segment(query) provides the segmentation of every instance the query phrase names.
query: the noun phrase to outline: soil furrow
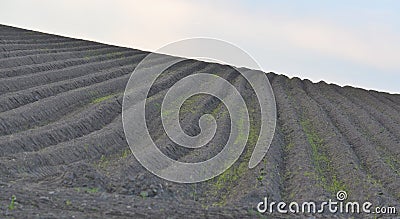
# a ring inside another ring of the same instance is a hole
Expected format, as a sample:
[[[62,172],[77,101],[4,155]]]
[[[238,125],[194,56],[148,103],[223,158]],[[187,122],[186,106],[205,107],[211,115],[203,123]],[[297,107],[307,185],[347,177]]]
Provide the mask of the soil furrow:
[[[307,94],[303,91],[298,93],[302,95],[298,99],[308,99],[312,97],[316,99],[308,101],[310,102],[303,107],[315,110],[321,107],[324,111],[321,110],[318,117],[315,112],[306,116],[310,119],[312,115],[320,121],[311,120],[317,133],[321,133],[322,140],[326,145],[327,139],[332,139],[329,146],[325,147],[328,152],[328,157],[333,158],[328,162],[332,163],[332,168],[344,168],[335,171],[338,180],[343,182],[343,188],[349,189],[351,193],[359,197],[360,200],[368,200],[369,197],[375,197],[385,203],[392,202],[397,199],[396,195],[392,196],[397,189],[391,187],[400,183],[399,179],[381,159],[379,155],[371,144],[363,136],[354,125],[350,121],[345,112],[339,110],[338,105],[341,104],[336,97],[329,100],[329,91],[324,95],[320,94],[326,90],[320,89],[318,93],[312,84],[311,86],[309,82],[304,83],[297,81],[298,87],[302,86],[306,86],[309,92]],[[353,155],[353,158],[340,159],[343,153],[349,155]],[[343,163],[347,163],[347,165],[357,165],[352,168],[347,166],[343,167]],[[350,174],[342,174],[350,170],[354,172]],[[363,179],[362,182],[355,182],[355,178],[359,180]],[[360,192],[360,187],[366,190]],[[333,124],[326,123],[331,120]],[[322,115],[326,118],[321,118]],[[337,132],[334,127],[339,131]]]
[[[400,104],[400,94],[391,94],[379,92],[377,92],[378,96],[380,94],[382,95],[391,101],[399,106]]]
[[[394,136],[400,139],[400,117],[398,113],[390,107],[380,101],[375,97],[368,94],[350,90],[344,89],[337,89],[337,87],[333,86],[334,91],[346,97],[353,103],[357,104],[361,108],[365,109],[376,121],[380,122],[383,127]]]
[[[396,102],[391,99],[393,98],[388,98],[388,97],[384,95],[386,94],[379,95],[375,92],[372,91],[368,93],[371,93],[369,94],[375,97],[377,99],[386,105],[389,106],[395,110],[395,111],[400,112],[400,107],[399,103],[396,103]]]
[[[283,151],[284,171],[284,188],[283,199],[292,201],[297,200],[324,200],[328,195],[323,188],[316,177],[309,177],[312,176],[318,176],[319,170],[314,166],[312,153],[309,153],[312,149],[307,137],[300,122],[301,116],[296,108],[293,95],[293,91],[288,90],[288,80],[285,76],[278,75],[273,79],[272,84],[276,100],[278,112],[278,120],[282,126],[282,133],[285,135]],[[302,184],[297,183],[302,181]]]
[[[1,47],[2,51],[6,52],[10,52],[19,50],[36,49],[41,49],[39,48],[46,49],[65,48],[66,46],[77,47],[75,46],[91,45],[95,45],[98,43],[87,41],[75,40],[71,40],[66,42],[60,43],[51,43],[31,44],[13,44],[1,45]]]
[[[72,40],[70,39],[56,38],[38,39],[18,39],[14,40],[8,39],[2,39],[0,36],[0,44],[9,45],[17,45],[21,44],[28,45],[40,44],[47,43],[60,43],[69,42]]]
[[[85,75],[91,74],[100,70],[114,67],[119,65],[130,64],[134,64],[133,62],[137,62],[136,57],[141,55],[140,53],[132,52],[128,52],[124,54],[116,56],[109,57],[105,56],[98,57],[96,61],[84,65],[85,61],[79,60],[79,65],[60,69],[40,72],[35,74],[31,74],[19,76],[11,78],[7,78],[0,81],[0,91],[2,94],[26,89],[38,86],[65,80],[67,79],[71,79]]]
[[[40,64],[27,66],[23,66],[6,69],[0,69],[0,74],[1,72],[3,78],[6,77],[10,79],[13,77],[20,77],[32,75],[36,73],[39,74],[47,71],[52,72],[58,70],[65,70],[74,68],[79,67],[85,67],[90,66],[94,64],[98,64],[100,62],[107,62],[107,60],[119,59],[123,59],[124,57],[128,57],[134,54],[144,54],[140,52],[135,53],[132,51],[130,52],[123,52],[124,56],[112,56],[100,55],[91,57],[87,59],[80,59],[82,58],[75,59],[71,59],[62,61],[58,61],[44,64]]]
[[[7,27],[4,25],[0,25],[0,29],[2,29],[1,33],[0,31],[0,36],[3,37],[7,37],[15,39],[16,38],[24,38],[28,39],[31,37],[49,38],[50,37],[57,37],[56,35],[48,34],[46,34],[39,32],[27,30],[24,30],[22,29],[18,31],[16,31],[9,29],[12,31],[4,31],[3,29]],[[60,37],[64,37],[62,36],[57,36]]]
[[[116,116],[115,112],[119,114],[122,106],[118,104],[119,102],[112,101],[113,105],[107,104],[106,106],[102,106],[100,111],[99,107],[90,107],[78,113],[75,112],[72,116],[65,119],[61,119],[54,123],[51,123],[42,127],[22,132],[9,136],[4,136],[0,138],[0,144],[4,149],[4,153],[9,153],[6,151],[12,151],[12,153],[21,152],[21,150],[30,151],[45,147],[49,145],[52,145],[84,135],[93,131],[107,123],[107,118],[112,118]],[[201,69],[204,64],[200,62],[195,62],[191,65],[188,65],[186,72],[189,73],[195,69]],[[107,96],[104,98],[99,98],[99,100],[106,101],[110,98],[112,99],[112,96]],[[89,104],[95,106],[96,102]],[[119,94],[120,97],[123,94]],[[168,76],[172,77],[173,75]],[[162,91],[160,90],[156,92]]]
[[[48,35],[47,37],[43,37],[38,39],[31,38],[25,39],[21,39],[17,37],[11,38],[7,38],[7,36],[4,40],[0,35],[1,42],[5,43],[6,44],[10,43],[10,44],[14,43],[17,44],[22,43],[20,44],[30,43],[34,44],[35,43],[46,43],[46,42],[50,43],[54,41],[55,42],[60,42],[73,39],[74,38],[55,36],[57,35]]]
[[[339,106],[346,111],[353,124],[359,127],[359,129],[369,141],[373,141],[373,144],[380,148],[385,148],[396,157],[400,160],[400,123],[395,120],[386,110],[381,108],[382,104],[378,106],[373,103],[375,98],[371,96],[362,95],[362,97],[356,94],[349,95],[346,91],[339,91],[331,86],[327,86],[322,84],[318,84],[317,87],[323,87],[330,92],[330,96],[334,95],[336,97],[336,101],[343,101],[343,103]],[[371,119],[364,119],[369,118]]]
[[[130,75],[125,75],[120,77],[87,87],[77,89],[70,91],[35,102],[10,111],[4,112],[0,114],[1,127],[0,128],[0,135],[7,135],[34,128],[38,126],[42,126],[54,121],[73,111],[86,105],[97,98],[103,97],[115,93],[123,92],[124,89]]]
[[[117,118],[113,123],[100,130],[77,139],[48,147],[37,152],[25,153],[17,154],[12,158],[16,163],[13,168],[8,168],[11,174],[24,174],[25,176],[38,177],[45,177],[57,174],[67,162],[63,160],[58,161],[42,160],[46,157],[53,157],[55,156],[46,155],[40,156],[44,153],[60,154],[64,147],[82,147],[88,150],[96,150],[88,153],[89,155],[81,157],[81,159],[75,159],[69,163],[78,162],[82,160],[97,162],[103,162],[114,154],[118,153],[127,148],[117,146],[119,149],[112,152],[108,151],[107,153],[101,154],[108,157],[100,159],[98,151],[101,150],[97,147],[92,147],[93,143],[87,143],[86,140],[94,139],[92,135],[97,133],[99,136],[96,142],[108,142],[107,140],[103,141],[102,138],[109,138],[111,134],[113,137],[117,132],[119,136],[124,136],[123,133],[122,126],[120,118]],[[64,155],[71,158],[75,156],[76,149],[65,151],[71,155]],[[157,93],[156,99],[160,99],[164,96],[165,92]],[[35,168],[31,169],[27,169],[30,163],[35,163]],[[103,147],[117,147],[109,144],[103,145]],[[81,139],[85,139],[85,143],[77,143],[77,141],[82,142]],[[194,118],[189,117],[191,121]],[[5,160],[5,164],[9,161]],[[155,121],[151,121],[152,124]],[[205,104],[203,107],[206,108]]]
[[[116,120],[97,131],[91,133],[80,138],[74,139],[68,142],[64,142],[52,147],[48,147],[37,152],[30,152],[16,155],[11,159],[0,158],[2,175],[13,178],[19,175],[26,175],[32,172],[37,176],[38,171],[34,171],[38,168],[42,168],[45,166],[50,166],[65,165],[84,160],[99,160],[104,155],[114,154],[122,149],[127,147],[122,126],[121,118],[118,117]],[[55,168],[49,173],[39,173],[42,177],[49,174],[54,176],[56,168]]]
[[[345,190],[349,197],[346,201],[372,202],[373,206],[400,206],[400,95],[365,90],[347,86],[341,87],[323,82],[314,84],[308,80],[292,79],[272,73],[267,74],[273,89],[277,107],[277,125],[272,143],[264,159],[253,169],[247,168],[261,127],[261,113],[256,94],[247,81],[229,66],[193,60],[185,60],[168,69],[156,79],[147,95],[145,116],[147,128],[156,145],[166,156],[181,162],[201,162],[216,156],[228,141],[231,125],[230,114],[224,104],[212,95],[198,94],[187,99],[179,109],[179,122],[184,132],[192,137],[200,134],[199,120],[205,113],[215,117],[217,128],[214,137],[201,148],[186,148],[175,143],[167,135],[160,116],[172,112],[160,110],[167,91],[183,78],[198,72],[212,73],[227,79],[239,92],[245,101],[250,117],[249,137],[243,152],[237,161],[223,173],[212,179],[196,184],[173,183],[158,177],[142,166],[132,153],[126,142],[121,113],[124,91],[141,93],[145,92],[147,81],[125,90],[130,74],[149,52],[36,32],[0,25],[0,191],[0,217],[24,218],[28,215],[53,218],[73,215],[78,218],[131,217],[149,217],[160,218],[170,215],[183,217],[226,218],[284,217],[363,218],[376,215],[353,214],[349,215],[334,214],[257,214],[256,205],[267,196],[269,202],[316,202],[318,206],[323,201],[336,200],[336,191]],[[148,63],[143,74],[176,58],[170,56],[160,55]],[[229,90],[220,85],[200,83],[194,85],[209,90]],[[181,93],[185,92],[184,87],[176,87]],[[227,92],[225,97],[233,97]]]
[[[27,104],[32,103],[57,94],[98,83],[114,78],[127,74],[131,73],[136,65],[125,64],[120,66],[109,69],[102,69],[92,74],[70,79],[29,88],[25,90],[8,93],[0,96],[0,112],[3,112],[20,107]],[[131,63],[138,63],[144,56],[139,55],[133,58]]]
[[[273,200],[283,200],[283,163],[282,150],[284,143],[280,132],[277,132],[270,147],[269,151],[259,165],[252,169],[248,168],[250,156],[258,139],[260,121],[258,121],[260,114],[255,112],[260,109],[252,108],[258,104],[257,100],[253,100],[247,102],[250,112],[252,112],[250,120],[251,122],[250,133],[246,147],[241,156],[232,167],[216,178],[205,184],[205,188],[210,191],[202,197],[203,201],[207,200],[207,202],[212,201],[212,205],[217,206],[234,206],[240,203],[247,203],[243,205],[251,208],[256,205],[261,200],[265,197],[269,197]],[[252,99],[256,94],[244,94],[245,99]],[[246,92],[243,87],[239,89],[242,95]],[[213,198],[208,197],[211,195]]]
[[[0,52],[0,60],[8,58],[17,57],[22,57],[32,55],[51,54],[56,54],[60,52],[70,52],[77,51],[90,50],[102,48],[106,48],[109,46],[100,44],[98,45],[81,46],[75,47],[70,47],[55,49],[48,49],[22,50],[10,52]]]
[[[198,153],[198,150],[194,149],[187,149],[180,146],[170,140],[165,134],[164,130],[158,128],[162,125],[160,116],[156,119],[148,122],[150,130],[157,129],[154,136],[157,137],[157,142],[163,152],[174,159],[180,160],[184,159],[187,162],[199,162],[210,158],[209,156],[215,152],[221,150],[217,147],[227,140],[224,137],[225,133],[218,132],[218,127],[215,136],[219,136],[220,139],[213,139],[201,148],[202,153]],[[187,107],[189,109],[181,108],[184,113],[181,113],[180,117],[182,128],[186,133],[193,136],[199,134],[200,130],[197,124],[201,115],[208,113],[212,113],[219,104],[219,100],[213,96],[207,95],[201,95],[194,99]],[[228,68],[218,71],[220,77],[222,77],[228,81],[233,82],[237,79],[237,74],[233,73],[233,70]],[[149,109],[148,113],[150,118],[154,113],[158,116],[161,112],[157,109],[156,111]],[[189,157],[189,153],[197,154],[197,156]],[[161,132],[158,131],[161,131],[163,135],[156,136]],[[200,85],[204,87],[208,85]],[[225,123],[219,125],[226,125]],[[156,102],[161,102],[162,100]]]
[[[60,52],[53,54],[37,54],[25,56],[21,56],[2,59],[0,59],[0,68],[11,68],[21,66],[26,66],[40,64],[44,64],[49,62],[53,62],[63,60],[81,58],[89,59],[91,57],[97,55],[103,55],[110,54],[127,51],[127,49],[119,48],[117,47],[113,48],[109,48],[97,48],[89,50],[77,51],[72,51]]]
[[[114,96],[97,104],[91,104],[84,110],[68,118],[63,119],[51,124],[38,128],[21,132],[13,135],[5,136],[0,137],[0,146],[2,149],[0,152],[0,156],[6,156],[10,154],[16,154],[26,152],[36,151],[52,145],[78,138],[100,129],[104,126],[108,124],[118,116],[120,115],[121,109],[122,95]]]
[[[393,102],[389,100],[382,95],[376,95],[374,91],[367,91],[362,89],[352,88],[346,88],[348,89],[343,89],[339,92],[343,93],[347,93],[347,97],[349,93],[353,93],[353,95],[364,101],[369,104],[363,104],[372,106],[378,110],[385,114],[390,115],[390,117],[398,122],[400,122],[400,118],[398,106]],[[337,88],[337,86],[334,87]]]

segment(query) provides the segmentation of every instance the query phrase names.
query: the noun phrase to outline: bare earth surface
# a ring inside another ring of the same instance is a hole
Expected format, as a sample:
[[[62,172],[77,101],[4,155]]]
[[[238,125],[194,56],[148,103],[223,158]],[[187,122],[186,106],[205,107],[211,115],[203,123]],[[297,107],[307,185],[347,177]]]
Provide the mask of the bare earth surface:
[[[156,177],[141,166],[131,153],[125,139],[121,117],[123,92],[130,75],[135,67],[148,53],[141,51],[52,35],[4,26],[0,26],[0,218],[184,218],[300,218],[307,217],[340,218],[396,218],[400,215],[334,215],[327,213],[321,215],[259,214],[256,210],[257,203],[267,197],[274,201],[324,201],[335,199],[337,190],[346,190],[350,200],[362,202],[368,200],[376,206],[400,206],[400,95],[313,82],[267,73],[275,94],[278,116],[276,133],[268,154],[256,168],[248,170],[248,162],[259,132],[259,110],[254,93],[245,79],[234,71],[231,67],[192,60],[187,60],[167,70],[156,82],[148,96],[147,122],[153,138],[163,152],[177,160],[186,161],[206,160],[219,152],[229,136],[229,115],[225,107],[218,99],[205,95],[198,95],[186,101],[180,113],[181,121],[186,132],[194,135],[199,132],[198,118],[205,113],[212,113],[217,119],[218,127],[216,135],[204,149],[188,149],[177,146],[166,137],[159,115],[161,101],[169,87],[185,76],[201,71],[213,72],[231,82],[242,94],[252,112],[250,138],[244,152],[238,161],[223,174],[206,182],[194,184],[177,184]]]

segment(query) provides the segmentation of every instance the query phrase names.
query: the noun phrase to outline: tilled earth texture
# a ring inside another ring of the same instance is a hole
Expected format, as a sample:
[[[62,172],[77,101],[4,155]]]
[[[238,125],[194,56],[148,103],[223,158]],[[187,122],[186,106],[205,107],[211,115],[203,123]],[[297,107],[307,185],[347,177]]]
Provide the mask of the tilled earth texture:
[[[396,218],[400,215],[332,214],[328,212],[317,214],[303,213],[299,214],[259,213],[255,206],[266,197],[272,201],[298,202],[309,201],[321,202],[336,199],[336,192],[342,190],[347,192],[349,201],[370,201],[375,206],[395,206],[399,211],[400,195],[400,95],[339,86],[322,82],[316,83],[266,72],[273,89],[277,106],[277,128],[268,153],[259,165],[252,169],[248,169],[248,163],[260,129],[260,108],[254,93],[246,80],[231,67],[193,60],[186,60],[166,70],[156,81],[149,93],[146,109],[147,124],[152,137],[161,151],[176,160],[187,161],[196,161],[209,159],[219,152],[229,136],[230,118],[226,107],[216,98],[209,95],[196,95],[185,101],[179,115],[185,132],[194,135],[199,132],[198,121],[201,115],[211,113],[216,119],[218,126],[215,136],[204,149],[191,149],[180,147],[169,140],[164,131],[159,114],[161,101],[170,87],[184,77],[200,71],[213,72],[233,84],[243,96],[251,114],[250,136],[244,152],[236,163],[221,175],[205,182],[190,184],[173,183],[160,178],[147,171],[134,157],[126,141],[122,123],[122,103],[125,87],[134,68],[148,53],[142,51],[52,35],[0,25],[0,218],[258,218]]]

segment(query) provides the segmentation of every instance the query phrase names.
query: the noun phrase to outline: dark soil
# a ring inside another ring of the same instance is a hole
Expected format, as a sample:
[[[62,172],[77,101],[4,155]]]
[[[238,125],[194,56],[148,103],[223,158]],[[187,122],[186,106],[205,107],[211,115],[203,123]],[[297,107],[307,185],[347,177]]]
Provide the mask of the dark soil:
[[[248,169],[248,162],[256,141],[249,141],[244,152],[237,162],[223,174],[205,182],[193,184],[178,184],[161,179],[144,169],[131,153],[125,138],[121,119],[123,93],[131,73],[147,52],[47,34],[0,25],[0,218],[172,218],[293,218],[314,217],[313,215],[258,214],[256,205],[266,197],[274,201],[325,201],[336,198],[337,190],[346,190],[351,200],[370,201],[376,206],[400,206],[400,95],[327,84],[323,82],[315,83],[272,73],[267,74],[273,88],[277,105],[277,127],[272,144],[264,160],[255,169]],[[226,107],[216,98],[206,95],[194,96],[184,104],[180,116],[183,129],[190,135],[199,134],[198,120],[202,114],[211,113],[216,117],[218,126],[216,135],[203,149],[188,149],[178,146],[168,138],[163,130],[160,116],[160,104],[169,87],[184,77],[197,72],[212,72],[228,81],[238,89],[251,109],[251,129],[257,137],[260,127],[260,111],[254,92],[246,80],[231,67],[192,60],[186,60],[166,70],[156,81],[149,93],[146,108],[147,123],[152,136],[160,150],[174,159],[187,162],[196,162],[210,158],[219,152],[229,136],[230,122]],[[326,213],[315,217],[331,218],[372,218],[377,215],[334,215]],[[152,67],[172,57],[161,56],[152,62]],[[394,218],[399,215],[379,215]]]

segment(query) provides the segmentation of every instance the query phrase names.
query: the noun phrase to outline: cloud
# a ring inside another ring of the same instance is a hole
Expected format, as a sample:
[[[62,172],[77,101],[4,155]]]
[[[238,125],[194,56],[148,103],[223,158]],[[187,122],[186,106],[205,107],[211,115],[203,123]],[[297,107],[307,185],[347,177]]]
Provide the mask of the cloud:
[[[363,29],[361,28],[353,29],[340,24],[318,18],[298,18],[280,11],[277,12],[267,7],[263,10],[249,11],[244,10],[238,7],[215,7],[209,4],[203,4],[197,3],[190,15],[191,18],[202,19],[202,32],[210,32],[217,36],[220,35],[236,41],[245,41],[262,47],[266,44],[273,44],[277,47],[286,47],[290,46],[293,50],[304,50],[317,52],[323,55],[350,61],[357,64],[370,66],[377,69],[385,70],[400,70],[400,64],[398,57],[400,57],[400,34],[387,29],[376,26],[374,30],[367,28]],[[193,29],[188,25],[187,29]]]

